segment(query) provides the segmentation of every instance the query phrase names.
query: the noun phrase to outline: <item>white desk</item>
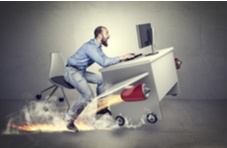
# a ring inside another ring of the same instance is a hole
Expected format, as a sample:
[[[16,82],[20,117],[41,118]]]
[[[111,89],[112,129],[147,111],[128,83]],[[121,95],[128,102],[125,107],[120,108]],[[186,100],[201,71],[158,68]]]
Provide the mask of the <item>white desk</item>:
[[[136,76],[144,73],[148,73],[148,75],[140,80],[132,84],[145,83],[147,87],[151,89],[148,99],[144,101],[130,102],[123,102],[119,104],[110,107],[112,112],[114,116],[121,114],[124,118],[129,118],[133,121],[140,121],[141,117],[151,112],[155,113],[157,115],[158,119],[162,119],[161,108],[160,110],[159,102],[167,95],[175,95],[180,93],[178,78],[174,58],[173,47],[161,49],[158,54],[145,57],[140,57],[131,61],[124,62],[104,68],[100,69],[104,82],[109,87],[110,87],[125,80]],[[120,94],[122,90],[120,91],[114,93],[116,94]]]

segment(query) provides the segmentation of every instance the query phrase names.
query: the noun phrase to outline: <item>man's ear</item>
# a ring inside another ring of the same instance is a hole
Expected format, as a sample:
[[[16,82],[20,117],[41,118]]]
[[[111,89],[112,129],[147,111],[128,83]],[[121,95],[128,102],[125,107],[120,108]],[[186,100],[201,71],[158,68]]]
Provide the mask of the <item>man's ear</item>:
[[[98,36],[99,39],[102,39],[103,37],[102,33],[101,32]]]

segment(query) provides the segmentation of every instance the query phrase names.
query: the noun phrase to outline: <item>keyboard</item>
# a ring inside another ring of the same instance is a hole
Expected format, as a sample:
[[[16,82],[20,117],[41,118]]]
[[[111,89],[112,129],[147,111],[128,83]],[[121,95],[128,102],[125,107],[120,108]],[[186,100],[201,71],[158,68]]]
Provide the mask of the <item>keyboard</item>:
[[[141,53],[137,54],[135,54],[133,58],[130,58],[123,61],[130,61],[139,57],[143,56],[143,54]]]

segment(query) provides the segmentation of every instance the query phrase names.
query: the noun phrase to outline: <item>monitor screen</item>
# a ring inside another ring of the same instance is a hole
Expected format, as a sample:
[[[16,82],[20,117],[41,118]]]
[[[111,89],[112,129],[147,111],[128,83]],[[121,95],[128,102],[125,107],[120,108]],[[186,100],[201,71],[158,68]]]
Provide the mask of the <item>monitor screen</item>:
[[[153,33],[152,31],[151,24],[149,23],[145,24],[141,24],[136,26],[137,30],[138,44],[139,42],[139,48],[143,48],[149,46],[153,44],[153,39],[152,35]]]
[[[155,48],[154,37],[154,28],[150,26],[152,25],[149,23],[145,24],[141,24],[136,26],[137,32],[138,41],[139,47],[140,49],[145,47],[149,46],[151,47],[151,51],[147,54],[144,56],[154,55],[158,53]]]

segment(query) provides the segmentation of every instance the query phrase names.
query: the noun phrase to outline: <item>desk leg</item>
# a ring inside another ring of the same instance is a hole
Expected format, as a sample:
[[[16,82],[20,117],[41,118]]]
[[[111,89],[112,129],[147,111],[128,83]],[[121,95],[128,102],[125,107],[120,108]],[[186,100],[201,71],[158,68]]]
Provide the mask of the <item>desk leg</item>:
[[[179,94],[180,94],[180,87],[178,82],[171,88],[173,89],[169,89],[171,90],[166,94],[169,95],[175,96]]]

